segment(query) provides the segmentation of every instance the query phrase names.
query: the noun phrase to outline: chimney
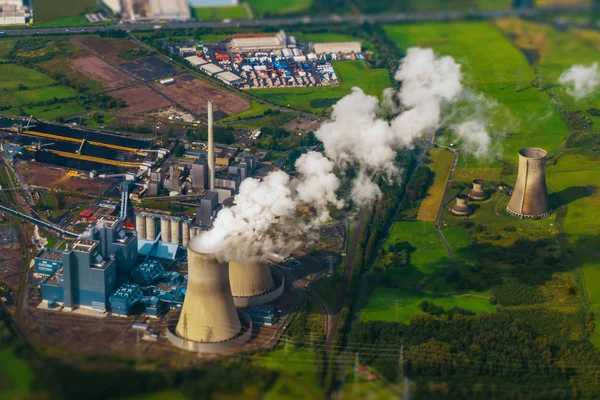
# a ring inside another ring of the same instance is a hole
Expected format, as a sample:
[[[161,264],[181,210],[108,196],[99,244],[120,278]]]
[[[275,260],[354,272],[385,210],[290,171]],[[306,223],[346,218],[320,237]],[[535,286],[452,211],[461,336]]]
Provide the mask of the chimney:
[[[545,178],[545,168],[547,152],[539,148],[524,148],[519,151],[519,163],[517,179],[511,198],[507,207],[507,212],[512,215],[522,219],[540,219],[549,216],[552,211],[549,203]]]
[[[214,143],[213,120],[213,104],[210,100],[208,103],[208,160],[209,182],[209,187],[210,191],[214,191],[215,177],[215,169],[214,162],[215,164],[214,153]]]

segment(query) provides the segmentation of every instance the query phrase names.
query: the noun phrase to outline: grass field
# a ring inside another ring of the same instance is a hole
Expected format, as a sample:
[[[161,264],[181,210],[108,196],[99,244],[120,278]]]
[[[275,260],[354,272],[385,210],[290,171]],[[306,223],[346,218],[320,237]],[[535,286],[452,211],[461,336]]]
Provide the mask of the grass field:
[[[293,13],[298,13],[309,9],[312,4],[312,0],[288,0],[284,1],[278,0],[247,0],[256,17],[272,16],[283,15]]]
[[[34,19],[35,23],[44,23],[56,20],[77,16],[84,13],[87,10],[96,8],[96,2],[93,0],[55,0],[51,1],[45,0],[33,0]],[[87,21],[84,22],[87,26]]]
[[[385,69],[369,69],[364,61],[344,61],[334,62],[333,65],[341,81],[340,86],[330,87],[275,89],[259,89],[251,91],[251,94],[276,104],[304,111],[318,113],[329,111],[335,102],[351,92],[352,87],[359,87],[371,95],[380,96],[384,89],[391,86],[390,77]]]
[[[0,40],[0,60],[4,60],[11,50],[16,42],[16,40],[11,40],[4,39]]]
[[[201,7],[193,8],[193,15],[195,19],[202,20],[209,20],[240,19],[248,19],[249,15],[247,9],[243,6],[229,6],[225,7]]]
[[[0,69],[0,83],[1,81],[3,90],[10,91],[18,89],[19,85],[23,85],[29,88],[37,88],[47,86],[55,81],[46,75],[31,69],[14,64],[4,64]]]
[[[496,25],[504,32],[512,37],[516,46],[535,55],[536,59],[534,65],[535,72],[541,77],[543,85],[550,94],[558,100],[562,107],[571,110],[575,109],[584,111],[590,108],[600,108],[600,90],[580,100],[574,99],[563,86],[557,84],[558,77],[573,65],[578,64],[588,66],[600,59],[600,36],[595,31],[578,29],[559,32],[548,25],[540,24],[514,18],[497,20]],[[600,123],[600,118],[587,114],[585,115],[596,123]]]
[[[410,254],[410,265],[393,268],[385,272],[386,277],[393,280],[397,283],[407,285],[417,284],[443,270],[449,264],[449,256],[444,246],[436,232],[433,222],[420,221],[422,222],[396,222],[391,226],[390,234],[384,244],[385,249],[397,242],[408,241],[416,250]]]
[[[417,219],[421,221],[435,221],[440,205],[442,201],[447,182],[449,178],[454,158],[452,153],[448,150],[441,148],[435,148],[430,150],[429,157],[432,161],[428,166],[434,174],[433,182],[427,194],[426,198],[422,200],[419,209]]]
[[[272,108],[269,106],[254,100],[250,100],[251,109],[228,117],[223,119],[219,120],[219,123],[224,123],[231,122],[239,120],[253,118],[261,116],[268,110]]]
[[[490,130],[498,134],[504,134],[504,138],[495,141],[502,147],[501,156],[512,163],[516,163],[515,153],[522,147],[533,145],[543,147],[551,153],[559,147],[567,135],[568,129],[552,102],[546,93],[530,85],[537,78],[523,54],[501,35],[494,25],[488,22],[467,22],[463,23],[430,23],[414,25],[390,26],[385,27],[386,32],[403,51],[412,46],[430,47],[440,54],[452,56],[461,65],[465,75],[464,81],[468,89],[484,95],[495,104],[489,123]],[[482,161],[479,166],[491,166],[489,161]]]
[[[29,389],[34,377],[31,367],[23,360],[15,355],[12,350],[8,348],[0,349],[0,398],[11,399],[29,399],[31,395]]]
[[[418,307],[419,303],[424,300],[431,302],[438,306],[442,306],[447,311],[455,306],[471,310],[475,313],[492,312],[496,311],[496,306],[492,305],[486,296],[476,297],[473,295],[451,296],[433,293],[412,289],[406,289],[376,288],[370,296],[365,307],[362,312],[361,317],[363,321],[383,321],[408,323],[412,315],[425,314]]]
[[[471,184],[472,180],[477,179],[484,177],[487,182],[493,182],[497,183],[501,181],[502,173],[502,168],[460,168],[456,167],[453,177],[453,182],[465,182]],[[460,163],[460,159],[463,157],[459,157],[459,165]]]

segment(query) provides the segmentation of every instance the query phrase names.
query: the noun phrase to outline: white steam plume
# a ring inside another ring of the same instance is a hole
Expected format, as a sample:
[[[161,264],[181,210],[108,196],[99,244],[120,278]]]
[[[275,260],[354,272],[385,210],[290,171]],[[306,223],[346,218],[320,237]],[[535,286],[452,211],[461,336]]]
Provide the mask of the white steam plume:
[[[481,121],[475,120],[470,120],[453,126],[453,130],[457,135],[461,139],[464,141],[464,150],[474,155],[479,158],[486,158],[489,154],[491,142],[491,138],[487,131],[485,126]]]
[[[557,81],[561,84],[567,86],[567,92],[576,99],[578,100],[591,94],[600,86],[600,70],[597,62],[594,62],[591,66],[575,65],[560,75]]]
[[[376,174],[382,174],[389,180],[399,180],[400,172],[394,163],[399,148],[412,146],[415,139],[426,134],[432,134],[442,126],[446,109],[460,101],[463,92],[461,67],[450,57],[439,57],[430,49],[410,48],[401,63],[395,79],[402,82],[401,90],[386,89],[381,107],[377,97],[366,95],[360,88],[353,88],[352,93],[340,100],[333,108],[331,120],[323,124],[315,134],[324,145],[324,154],[310,152],[300,157],[295,164],[299,175],[293,179],[281,171],[272,173],[262,181],[248,179],[243,182],[231,208],[222,210],[216,218],[213,229],[194,240],[191,246],[197,251],[214,254],[223,261],[234,259],[242,261],[264,259],[274,252],[290,251],[300,243],[297,236],[329,220],[329,207],[342,207],[344,200],[337,197],[337,191],[348,177],[343,174],[349,167],[357,171],[350,183],[350,199],[357,205],[366,205],[381,195],[380,189],[371,179]],[[466,149],[478,154],[484,153],[490,144],[483,122],[466,122],[453,120],[457,132],[467,145]],[[307,205],[316,209],[316,216],[311,222],[299,219],[297,211],[299,205]],[[381,118],[381,111],[391,114],[391,118]]]

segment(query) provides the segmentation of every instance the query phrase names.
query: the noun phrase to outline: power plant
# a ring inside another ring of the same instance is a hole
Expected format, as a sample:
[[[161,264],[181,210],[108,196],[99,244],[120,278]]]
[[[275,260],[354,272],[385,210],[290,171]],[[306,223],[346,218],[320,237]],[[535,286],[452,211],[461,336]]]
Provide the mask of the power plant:
[[[547,152],[539,148],[524,148],[519,151],[519,162],[517,180],[510,200],[506,209],[508,213],[521,219],[540,219],[549,216],[552,212],[549,202],[545,177],[545,168]]]
[[[470,199],[477,201],[482,201],[488,198],[487,194],[483,188],[484,184],[485,181],[481,179],[476,179],[472,181],[473,186],[471,190],[469,191],[468,195]]]
[[[236,307],[244,307],[260,305],[271,302],[278,298],[282,294],[284,287],[284,281],[282,276],[276,276],[276,281],[269,265],[261,262],[255,262],[243,263],[236,261],[229,261],[229,276],[232,293]]]
[[[467,203],[468,196],[463,194],[458,194],[456,197],[456,204],[451,208],[451,212],[455,215],[460,216],[467,216],[471,214],[472,213],[472,209]]]

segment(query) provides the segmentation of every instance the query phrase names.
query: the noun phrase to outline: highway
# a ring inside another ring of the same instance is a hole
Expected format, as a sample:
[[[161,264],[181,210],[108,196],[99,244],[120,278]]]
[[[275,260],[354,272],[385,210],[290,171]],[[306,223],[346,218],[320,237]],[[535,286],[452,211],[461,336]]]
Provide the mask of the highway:
[[[302,16],[283,18],[255,19],[251,20],[170,22],[162,24],[157,24],[149,22],[141,23],[127,23],[105,26],[89,26],[62,28],[35,28],[35,26],[21,29],[8,29],[0,33],[3,36],[44,35],[94,33],[109,31],[146,31],[156,29],[185,29],[206,28],[261,27],[267,26],[280,27],[294,25],[321,25],[336,24],[341,25],[371,23],[421,22],[426,21],[450,21],[470,19],[489,19],[513,16],[524,17],[534,17],[547,14],[553,14],[571,12],[579,12],[584,13],[594,11],[596,6],[569,6],[567,7],[551,7],[542,9],[528,8],[489,11],[473,10],[446,12],[413,13],[365,14],[350,16],[342,16],[336,15],[313,17]]]

